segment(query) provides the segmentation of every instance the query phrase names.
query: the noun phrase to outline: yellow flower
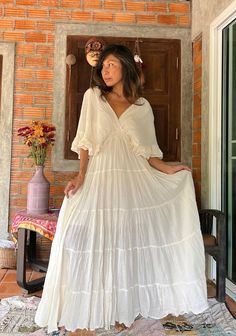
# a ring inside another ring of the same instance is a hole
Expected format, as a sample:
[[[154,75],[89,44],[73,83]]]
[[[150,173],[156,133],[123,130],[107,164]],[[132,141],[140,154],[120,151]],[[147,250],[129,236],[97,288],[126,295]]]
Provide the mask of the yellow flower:
[[[41,145],[42,144],[46,143],[46,142],[45,138],[39,138],[38,141]]]
[[[34,134],[35,138],[40,137],[44,135],[43,130],[43,129],[40,125],[36,125],[32,128],[34,129]]]

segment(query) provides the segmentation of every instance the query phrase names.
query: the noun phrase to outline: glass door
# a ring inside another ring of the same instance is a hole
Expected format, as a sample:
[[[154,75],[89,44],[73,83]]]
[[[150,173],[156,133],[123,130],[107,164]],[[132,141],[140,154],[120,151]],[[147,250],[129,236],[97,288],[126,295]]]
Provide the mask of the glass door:
[[[224,29],[223,34],[223,92],[222,96],[223,100],[222,127],[222,204],[223,209],[226,214],[227,218],[228,253],[227,256],[227,276],[229,280],[236,284],[236,20]]]

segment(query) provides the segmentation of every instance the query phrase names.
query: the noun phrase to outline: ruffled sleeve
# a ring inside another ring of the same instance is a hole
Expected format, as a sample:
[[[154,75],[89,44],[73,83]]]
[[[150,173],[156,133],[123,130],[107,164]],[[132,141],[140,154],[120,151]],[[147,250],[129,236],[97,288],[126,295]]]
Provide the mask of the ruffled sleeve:
[[[140,104],[141,105],[136,105],[136,111],[132,114],[132,118],[128,118],[127,123],[125,128],[127,133],[130,137],[131,145],[132,143],[134,153],[148,159],[151,157],[157,157],[162,158],[163,154],[157,142],[154,124],[154,118],[152,109],[149,103],[146,99],[142,98]]]
[[[80,116],[76,136],[72,143],[71,150],[79,154],[80,154],[80,149],[88,150],[90,156],[95,154],[99,151],[99,147],[96,140],[96,130],[94,130],[94,122],[96,118],[96,114],[93,107],[93,91],[90,87],[85,93],[83,99]]]

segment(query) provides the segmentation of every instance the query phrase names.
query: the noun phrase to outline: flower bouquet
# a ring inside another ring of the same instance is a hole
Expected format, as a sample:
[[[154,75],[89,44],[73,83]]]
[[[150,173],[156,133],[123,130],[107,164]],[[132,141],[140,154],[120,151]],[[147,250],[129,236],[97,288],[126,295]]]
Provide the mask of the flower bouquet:
[[[44,165],[47,155],[47,151],[50,147],[54,145],[55,139],[55,126],[39,121],[32,121],[31,125],[18,129],[18,136],[23,137],[25,145],[29,146],[30,151],[28,157],[32,158],[36,166],[36,171],[34,175],[28,184],[27,201],[27,212],[34,214],[48,213],[50,184],[44,174]]]
[[[28,157],[31,157],[36,165],[40,166],[44,165],[46,159],[47,153],[48,148],[54,145],[55,139],[55,128],[53,125],[49,124],[39,121],[32,121],[31,125],[18,129],[18,136],[24,137],[24,143],[29,146],[30,150]]]

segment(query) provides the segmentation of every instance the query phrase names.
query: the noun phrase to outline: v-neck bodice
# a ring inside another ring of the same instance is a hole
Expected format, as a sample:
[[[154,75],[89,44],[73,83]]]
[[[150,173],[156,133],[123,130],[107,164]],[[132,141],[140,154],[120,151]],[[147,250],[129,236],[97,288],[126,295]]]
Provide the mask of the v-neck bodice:
[[[127,108],[126,107],[120,115],[117,114],[117,113],[106,98],[105,96],[106,103],[111,111],[114,115],[116,118],[116,119],[120,120],[121,117],[125,114],[126,114],[133,104],[130,104]]]
[[[123,132],[128,136],[124,138],[132,145],[132,148],[136,155],[140,155],[146,158],[153,156],[162,157],[162,153],[157,143],[156,138],[154,125],[153,121],[154,119],[151,107],[147,100],[144,98],[140,98],[139,104],[132,104],[125,109],[122,114],[118,117],[114,110],[106,99],[107,98],[101,96],[101,91],[97,88],[90,88],[85,93],[81,111],[79,124],[76,136],[72,144],[72,150],[80,154],[80,148],[88,149],[90,155],[95,155],[102,151],[107,139],[117,130],[119,130]]]

